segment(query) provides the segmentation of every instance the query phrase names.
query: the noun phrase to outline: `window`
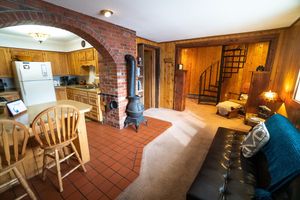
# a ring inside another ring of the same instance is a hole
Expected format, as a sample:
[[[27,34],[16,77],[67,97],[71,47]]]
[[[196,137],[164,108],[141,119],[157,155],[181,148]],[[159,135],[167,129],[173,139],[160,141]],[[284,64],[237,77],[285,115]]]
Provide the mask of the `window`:
[[[299,103],[300,103],[300,71],[299,71],[297,80],[294,93],[294,100]]]

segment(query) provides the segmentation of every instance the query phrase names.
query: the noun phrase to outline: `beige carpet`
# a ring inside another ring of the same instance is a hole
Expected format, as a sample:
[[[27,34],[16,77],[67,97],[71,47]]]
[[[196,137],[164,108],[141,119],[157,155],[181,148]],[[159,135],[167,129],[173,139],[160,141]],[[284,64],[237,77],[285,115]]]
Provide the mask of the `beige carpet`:
[[[198,172],[206,155],[215,133],[219,126],[247,131],[250,127],[243,124],[242,118],[229,119],[216,115],[216,110],[215,106],[207,105],[199,105],[188,99],[185,112],[179,112],[168,109],[150,109],[145,111],[145,115],[156,118],[172,122],[173,126],[166,131],[146,146],[144,150],[140,175],[118,198],[122,200],[154,200],[163,199],[178,200],[185,199],[186,192],[192,183],[194,178]]]

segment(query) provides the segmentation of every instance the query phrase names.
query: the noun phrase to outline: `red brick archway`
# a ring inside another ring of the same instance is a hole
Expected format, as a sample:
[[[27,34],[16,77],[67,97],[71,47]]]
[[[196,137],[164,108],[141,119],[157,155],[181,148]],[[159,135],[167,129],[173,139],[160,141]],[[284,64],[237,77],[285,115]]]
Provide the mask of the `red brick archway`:
[[[134,31],[93,18],[49,3],[38,0],[17,0],[15,1],[5,0],[0,2],[0,28],[11,26],[26,24],[34,24],[51,26],[64,29],[74,33],[88,41],[93,46],[96,48],[103,58],[100,71],[100,79],[101,99],[107,103],[111,100],[116,100],[119,104],[119,108],[105,113],[106,123],[116,127],[122,128],[125,115],[125,110],[127,102],[126,97],[126,66],[124,58],[126,54],[136,55],[136,42],[135,44],[136,35]]]

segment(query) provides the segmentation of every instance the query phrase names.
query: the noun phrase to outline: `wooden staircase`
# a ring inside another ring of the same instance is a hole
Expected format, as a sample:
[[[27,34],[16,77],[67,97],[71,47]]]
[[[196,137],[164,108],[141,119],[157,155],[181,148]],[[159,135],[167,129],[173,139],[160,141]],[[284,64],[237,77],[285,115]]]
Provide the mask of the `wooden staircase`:
[[[221,89],[222,84],[227,78],[231,78],[233,74],[238,73],[241,68],[243,68],[246,61],[247,53],[247,45],[232,45],[228,46],[222,46],[222,53],[221,62],[219,61],[213,63],[204,70],[200,76],[199,81],[199,90],[198,103],[216,104],[220,101]]]

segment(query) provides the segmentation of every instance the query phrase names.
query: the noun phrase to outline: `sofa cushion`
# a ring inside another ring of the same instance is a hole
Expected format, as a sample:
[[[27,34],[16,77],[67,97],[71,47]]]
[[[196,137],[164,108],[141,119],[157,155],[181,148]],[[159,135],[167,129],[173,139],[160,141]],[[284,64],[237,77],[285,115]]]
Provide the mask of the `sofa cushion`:
[[[251,157],[257,153],[265,144],[269,141],[270,137],[269,133],[264,123],[260,123],[254,127],[249,133],[244,140],[242,144],[242,151],[243,155],[247,158]]]

